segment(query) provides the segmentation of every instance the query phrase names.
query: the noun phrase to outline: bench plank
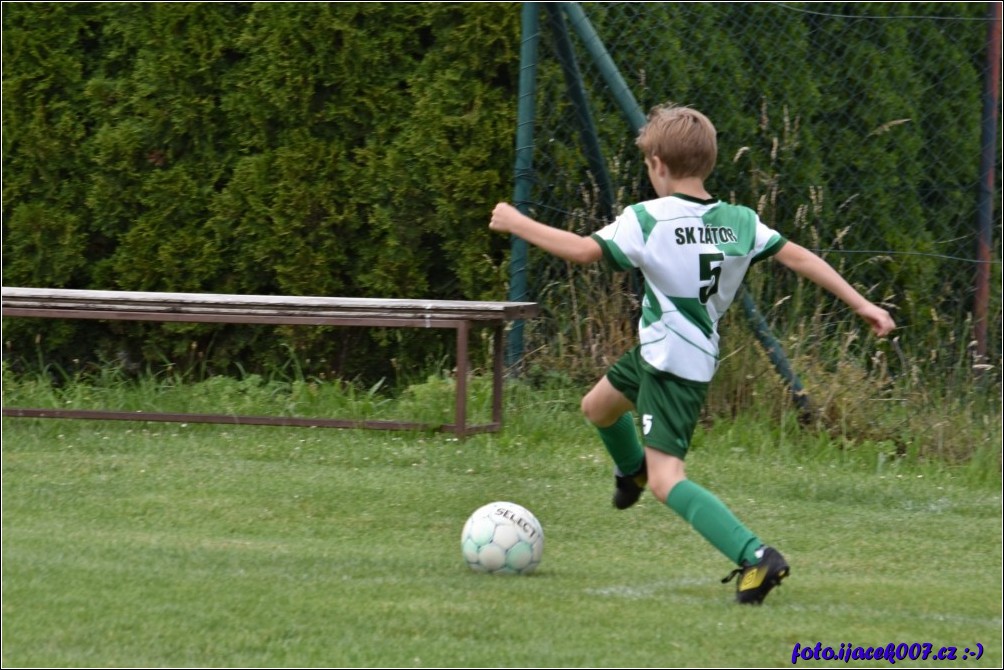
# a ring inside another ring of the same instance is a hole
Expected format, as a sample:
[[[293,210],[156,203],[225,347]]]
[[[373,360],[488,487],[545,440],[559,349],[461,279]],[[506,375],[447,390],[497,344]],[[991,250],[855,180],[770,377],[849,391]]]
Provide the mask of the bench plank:
[[[539,304],[530,302],[508,302],[390,299],[312,296],[288,296],[112,291],[10,287],[2,287],[2,316],[12,317],[224,323],[446,328],[456,329],[457,365],[455,423],[435,426],[406,422],[317,418],[179,414],[147,412],[130,413],[107,410],[87,410],[3,408],[3,416],[161,421],[178,421],[336,427],[360,427],[399,429],[436,428],[450,431],[461,437],[478,432],[499,431],[502,424],[503,330],[506,322],[531,318],[539,314]],[[472,326],[491,327],[494,331],[492,422],[480,425],[469,425],[466,417],[469,332]]]
[[[100,291],[2,287],[3,310],[11,309],[11,315],[24,316],[27,310],[80,310],[84,312],[135,312],[231,316],[255,314],[261,316],[312,316],[343,319],[358,317],[411,320],[422,319],[479,321],[511,320],[531,318],[538,314],[539,307],[537,303],[356,298],[346,297],[253,295]]]

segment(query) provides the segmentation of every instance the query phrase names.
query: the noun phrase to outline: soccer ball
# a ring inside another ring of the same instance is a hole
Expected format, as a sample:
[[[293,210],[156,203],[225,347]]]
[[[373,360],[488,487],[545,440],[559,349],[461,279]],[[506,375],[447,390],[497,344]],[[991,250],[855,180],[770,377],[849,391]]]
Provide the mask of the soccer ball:
[[[487,504],[474,511],[464,525],[461,538],[462,555],[468,566],[474,571],[498,574],[527,574],[535,570],[542,557],[544,542],[543,530],[539,521],[529,510],[515,503],[498,501]]]

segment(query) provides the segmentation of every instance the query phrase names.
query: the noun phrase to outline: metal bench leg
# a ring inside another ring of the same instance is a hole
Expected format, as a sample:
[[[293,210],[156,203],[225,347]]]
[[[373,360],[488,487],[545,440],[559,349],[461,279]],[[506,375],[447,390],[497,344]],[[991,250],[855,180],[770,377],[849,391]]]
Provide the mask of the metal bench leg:
[[[497,430],[501,430],[502,425],[503,407],[504,346],[504,324],[500,323],[494,328],[493,343],[494,358],[493,365],[493,389],[492,420],[497,426]]]
[[[458,438],[465,439],[467,432],[467,386],[469,363],[469,356],[468,352],[470,323],[465,320],[457,326],[456,407],[454,431]]]

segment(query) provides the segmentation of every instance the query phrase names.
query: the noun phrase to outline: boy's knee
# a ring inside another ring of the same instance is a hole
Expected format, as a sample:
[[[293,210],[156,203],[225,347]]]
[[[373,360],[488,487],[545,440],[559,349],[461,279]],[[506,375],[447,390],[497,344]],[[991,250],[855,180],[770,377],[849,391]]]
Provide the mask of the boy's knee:
[[[673,488],[685,479],[685,477],[670,479],[663,479],[649,480],[649,487],[654,497],[661,503],[666,504],[666,503]]]
[[[668,499],[669,495],[672,490],[683,478],[675,479],[663,479],[659,478],[655,479],[649,478],[649,487],[654,497],[661,503],[665,504]]]
[[[580,409],[584,417],[595,426],[601,428],[609,427],[618,420],[619,416],[609,417],[607,412],[594,401],[589,394],[582,398],[580,405]]]
[[[648,458],[648,485],[652,493],[660,502],[665,504],[674,487],[686,479],[685,466],[683,461],[674,457],[668,458],[663,454],[658,458]]]

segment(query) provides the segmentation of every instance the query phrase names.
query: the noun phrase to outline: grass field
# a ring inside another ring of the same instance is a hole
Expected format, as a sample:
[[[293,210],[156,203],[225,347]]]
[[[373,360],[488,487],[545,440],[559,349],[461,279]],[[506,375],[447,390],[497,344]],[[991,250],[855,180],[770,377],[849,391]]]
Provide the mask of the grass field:
[[[458,441],[446,435],[288,428],[14,419],[3,420],[3,667],[93,667],[234,666],[471,667],[739,667],[792,666],[793,646],[883,646],[904,643],[957,648],[955,661],[903,660],[897,666],[1002,666],[1002,504],[998,459],[985,465],[997,474],[973,477],[970,469],[898,459],[875,444],[844,445],[798,428],[749,417],[700,427],[689,462],[689,476],[718,494],[761,537],[782,550],[793,567],[791,577],[758,608],[734,604],[734,583],[719,583],[732,566],[686,524],[650,497],[622,513],[610,507],[611,469],[601,445],[576,412],[576,393],[535,392],[510,399],[505,432]],[[532,510],[543,523],[546,541],[543,562],[533,575],[511,578],[476,574],[464,567],[459,546],[461,526],[474,508],[493,500],[514,500]],[[887,667],[889,662],[853,660],[850,667]],[[797,659],[797,665],[826,667],[838,662]]]

